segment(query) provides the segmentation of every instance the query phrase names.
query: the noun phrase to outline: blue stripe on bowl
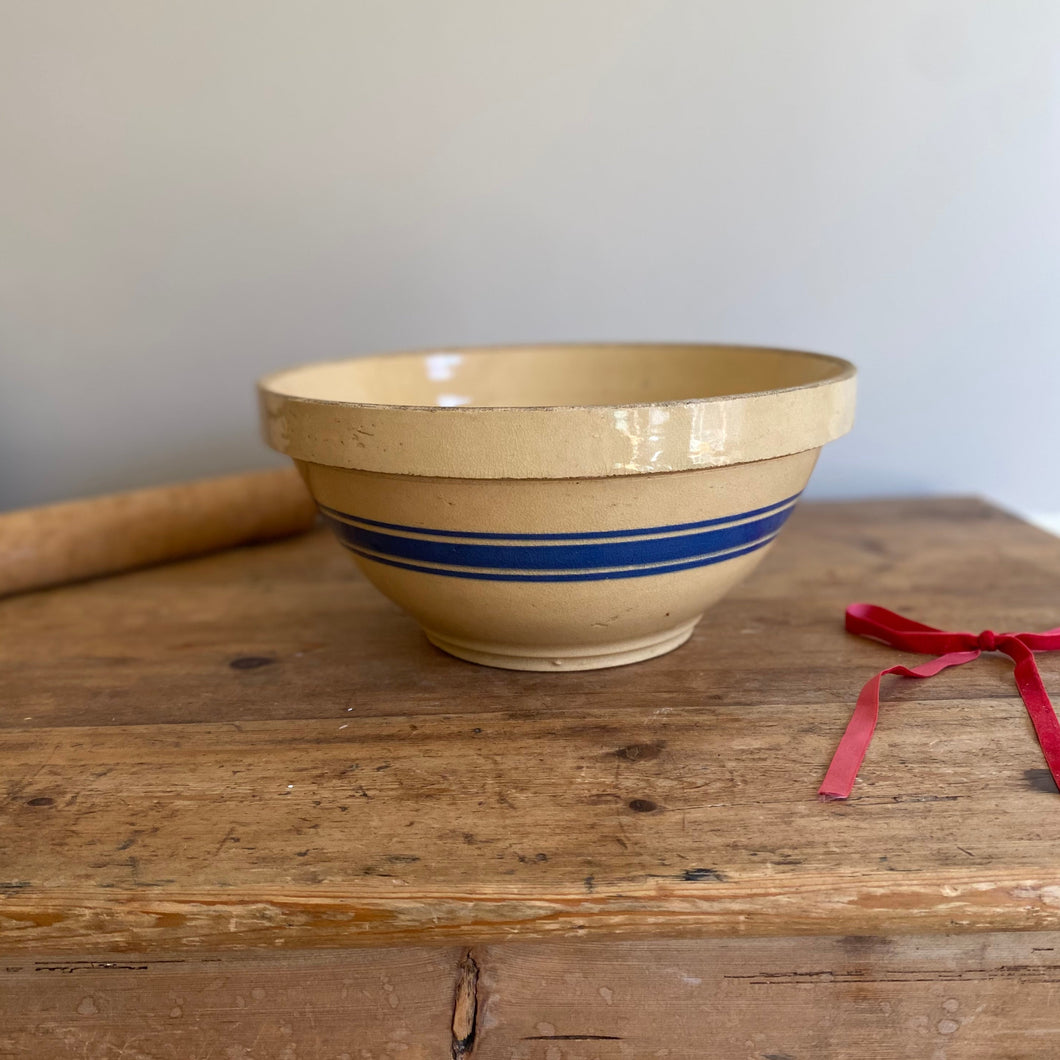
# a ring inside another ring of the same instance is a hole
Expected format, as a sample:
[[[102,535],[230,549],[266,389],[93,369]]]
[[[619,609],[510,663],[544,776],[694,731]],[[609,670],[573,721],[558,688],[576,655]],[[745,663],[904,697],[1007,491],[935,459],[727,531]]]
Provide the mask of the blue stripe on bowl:
[[[756,551],[770,542],[775,534],[770,537],[740,549],[712,556],[700,557],[684,562],[614,570],[542,573],[531,573],[513,570],[507,571],[463,570],[422,566],[412,563],[402,562],[362,552],[350,546],[346,546],[355,554],[372,561],[407,570],[450,577],[492,581],[541,582],[564,582],[609,580],[650,576],[685,570],[714,564]]]
[[[574,534],[504,534],[431,530],[367,520],[325,508],[324,513],[343,545],[364,559],[418,572],[483,580],[534,581],[575,581],[641,577],[714,564],[761,549],[771,541],[791,513],[796,496],[774,505],[720,519],[631,530]]]

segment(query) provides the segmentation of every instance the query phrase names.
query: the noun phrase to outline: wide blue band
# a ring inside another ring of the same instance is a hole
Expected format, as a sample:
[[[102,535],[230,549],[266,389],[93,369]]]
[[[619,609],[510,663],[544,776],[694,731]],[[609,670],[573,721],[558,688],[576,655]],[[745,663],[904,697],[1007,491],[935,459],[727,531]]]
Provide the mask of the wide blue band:
[[[744,555],[768,545],[790,514],[799,495],[763,508],[700,522],[626,530],[575,533],[511,534],[427,529],[369,520],[323,507],[323,513],[343,544],[362,558],[404,569],[445,576],[487,580],[524,581],[583,581],[649,576],[713,564]]]

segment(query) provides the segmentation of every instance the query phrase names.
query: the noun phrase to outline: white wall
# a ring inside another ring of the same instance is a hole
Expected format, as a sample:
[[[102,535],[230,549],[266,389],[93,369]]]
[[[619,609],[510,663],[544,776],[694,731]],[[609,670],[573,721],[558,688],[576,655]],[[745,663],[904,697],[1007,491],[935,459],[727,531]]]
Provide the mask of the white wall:
[[[0,64],[0,508],[263,464],[271,459],[257,437],[251,384],[264,371],[304,360],[408,346],[569,338],[728,340],[817,348],[851,357],[863,370],[857,432],[828,450],[815,477],[816,496],[949,491],[986,493],[1025,511],[1060,511],[1060,215],[1060,5],[1053,0],[352,0],[14,1],[3,5]]]

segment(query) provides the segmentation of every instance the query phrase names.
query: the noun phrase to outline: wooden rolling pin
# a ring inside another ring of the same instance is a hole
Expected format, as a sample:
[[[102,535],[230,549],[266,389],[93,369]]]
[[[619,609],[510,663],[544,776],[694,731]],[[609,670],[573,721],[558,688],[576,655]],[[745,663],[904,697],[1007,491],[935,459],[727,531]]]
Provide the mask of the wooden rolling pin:
[[[305,531],[315,522],[316,509],[295,469],[291,468],[242,474],[123,493],[0,514],[0,596],[106,575]]]

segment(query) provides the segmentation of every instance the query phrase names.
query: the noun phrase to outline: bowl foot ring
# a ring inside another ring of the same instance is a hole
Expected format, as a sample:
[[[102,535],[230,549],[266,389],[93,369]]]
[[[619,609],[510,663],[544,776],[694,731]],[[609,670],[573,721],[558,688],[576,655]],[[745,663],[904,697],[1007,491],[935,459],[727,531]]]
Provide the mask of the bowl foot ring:
[[[492,667],[518,670],[559,672],[588,670],[626,665],[647,660],[667,653],[679,647],[688,640],[701,615],[692,620],[653,636],[587,648],[555,650],[466,642],[452,639],[432,630],[424,630],[429,641],[441,650],[463,660]]]

